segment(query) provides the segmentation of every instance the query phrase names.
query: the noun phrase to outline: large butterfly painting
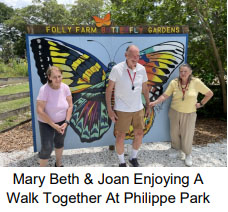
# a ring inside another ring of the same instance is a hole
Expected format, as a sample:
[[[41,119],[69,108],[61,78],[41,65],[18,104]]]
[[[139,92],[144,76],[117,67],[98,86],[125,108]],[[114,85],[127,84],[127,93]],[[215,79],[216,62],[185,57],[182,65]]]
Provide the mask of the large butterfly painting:
[[[95,56],[84,50],[78,47],[57,39],[41,37],[42,38],[31,39],[31,46],[38,74],[43,85],[47,82],[46,69],[52,65],[60,67],[63,71],[63,82],[70,86],[72,94],[74,107],[70,125],[75,132],[79,135],[81,142],[85,142],[89,143],[101,139],[104,134],[108,131],[111,126],[111,121],[108,116],[105,100],[105,92],[108,82],[108,77],[112,67],[115,63],[111,60],[107,67]],[[161,95],[163,86],[177,67],[184,61],[184,46],[181,42],[171,41],[169,42],[162,43],[150,47],[140,51],[140,58],[139,63],[145,66],[148,77],[148,84],[150,91],[150,101],[157,99]],[[144,131],[145,135],[150,129],[153,124],[155,113],[153,109],[150,118],[145,118],[146,128]],[[127,134],[126,139],[130,139],[134,138],[132,126]]]
[[[184,59],[184,46],[181,42],[173,41],[169,41],[171,42],[166,42],[155,45],[140,51],[140,58],[139,63],[143,65],[146,69],[147,74],[148,78],[148,84],[150,95],[150,101],[156,100],[163,92],[163,86],[167,81],[173,72],[183,63]],[[149,131],[153,123],[155,116],[155,112],[153,107],[149,118],[144,118],[145,123],[144,136]],[[132,126],[131,125],[129,131],[126,136],[126,139],[133,139],[134,135]],[[145,106],[145,101],[143,98],[143,102]]]
[[[31,45],[40,79],[43,84],[47,82],[46,70],[50,66],[55,66],[60,67],[63,71],[63,82],[70,86],[72,94],[74,107],[70,125],[79,136],[82,142],[92,142],[99,139],[107,132],[111,125],[111,121],[108,116],[105,101],[105,89],[107,84],[108,74],[110,71],[105,65],[94,56],[84,50],[61,41],[50,38],[39,38],[31,40]]]

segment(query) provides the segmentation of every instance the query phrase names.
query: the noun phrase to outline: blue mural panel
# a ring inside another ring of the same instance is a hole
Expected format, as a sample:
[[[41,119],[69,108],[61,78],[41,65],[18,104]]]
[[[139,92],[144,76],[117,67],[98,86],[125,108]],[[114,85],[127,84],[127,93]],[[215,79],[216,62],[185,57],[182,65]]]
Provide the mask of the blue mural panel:
[[[105,101],[105,92],[108,82],[108,77],[112,67],[125,59],[124,54],[128,45],[133,44],[139,47],[140,51],[140,58],[139,63],[145,66],[148,77],[148,84],[150,91],[150,97],[151,101],[156,99],[166,88],[170,80],[178,76],[179,66],[186,61],[187,55],[187,44],[188,38],[187,34],[154,35],[155,34],[95,35],[88,34],[78,35],[76,34],[72,35],[26,35],[27,47],[29,66],[30,92],[31,100],[34,140],[34,150],[39,151],[41,145],[36,110],[36,99],[40,88],[47,80],[45,72],[50,65],[59,66],[63,71],[63,82],[69,85],[72,93],[74,106],[73,113],[67,133],[65,141],[65,149],[101,146],[108,145],[114,145],[115,139],[113,132],[113,124],[108,116]],[[153,109],[150,117],[145,119],[146,127],[144,134],[143,142],[170,141],[169,129],[168,111],[170,100]],[[133,137],[133,133],[130,127],[126,137],[126,143],[130,142]]]

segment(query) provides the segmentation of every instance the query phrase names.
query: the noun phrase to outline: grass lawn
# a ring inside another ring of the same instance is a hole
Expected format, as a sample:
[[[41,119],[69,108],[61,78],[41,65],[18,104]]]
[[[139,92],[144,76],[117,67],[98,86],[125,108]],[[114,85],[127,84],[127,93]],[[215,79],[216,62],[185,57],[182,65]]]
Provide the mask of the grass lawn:
[[[28,97],[26,98],[24,98],[10,101],[6,102],[4,102],[0,103],[0,113],[6,112],[9,111],[22,107],[26,106],[30,104],[30,98]]]
[[[0,119],[0,131],[7,129],[20,123],[26,120],[31,118],[31,114],[30,111],[27,112],[18,116],[13,116],[4,120],[1,121]]]
[[[28,92],[29,90],[29,83],[27,82],[25,83],[21,83],[14,85],[10,85],[2,87],[0,87],[0,96],[5,95],[13,94],[23,92]]]

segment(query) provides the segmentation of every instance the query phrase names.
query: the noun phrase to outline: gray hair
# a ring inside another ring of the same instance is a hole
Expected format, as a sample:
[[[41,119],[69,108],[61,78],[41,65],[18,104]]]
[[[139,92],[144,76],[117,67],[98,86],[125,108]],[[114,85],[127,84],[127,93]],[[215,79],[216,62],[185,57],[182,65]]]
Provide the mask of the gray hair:
[[[179,71],[180,69],[185,67],[190,69],[192,72],[192,69],[190,65],[186,63],[181,65],[180,64]],[[178,80],[178,85],[180,85],[180,90],[181,88],[182,80],[179,75]],[[192,75],[193,74],[189,75],[187,82],[188,85],[192,79]]]
[[[47,78],[47,80],[49,84],[52,83],[51,79],[50,81],[48,77],[50,77],[52,72],[52,70],[57,70],[62,74],[63,71],[58,67],[56,66],[49,66],[46,72]]]
[[[131,47],[134,47],[138,49],[139,48],[135,45],[132,44],[130,45],[126,48],[126,52],[128,52]]]
[[[192,72],[192,69],[190,65],[186,63],[181,65],[180,65],[179,69],[183,68],[181,67],[186,67],[190,69]]]

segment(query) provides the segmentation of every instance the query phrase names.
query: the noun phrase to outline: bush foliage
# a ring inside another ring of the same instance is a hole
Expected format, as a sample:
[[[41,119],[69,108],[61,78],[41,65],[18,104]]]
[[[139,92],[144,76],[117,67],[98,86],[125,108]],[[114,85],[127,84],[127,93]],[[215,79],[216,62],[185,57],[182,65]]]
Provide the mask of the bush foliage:
[[[5,64],[4,62],[0,60],[0,76],[1,78],[8,77],[27,77],[28,75],[28,65],[26,60],[24,59],[11,59],[10,58],[9,63]]]

